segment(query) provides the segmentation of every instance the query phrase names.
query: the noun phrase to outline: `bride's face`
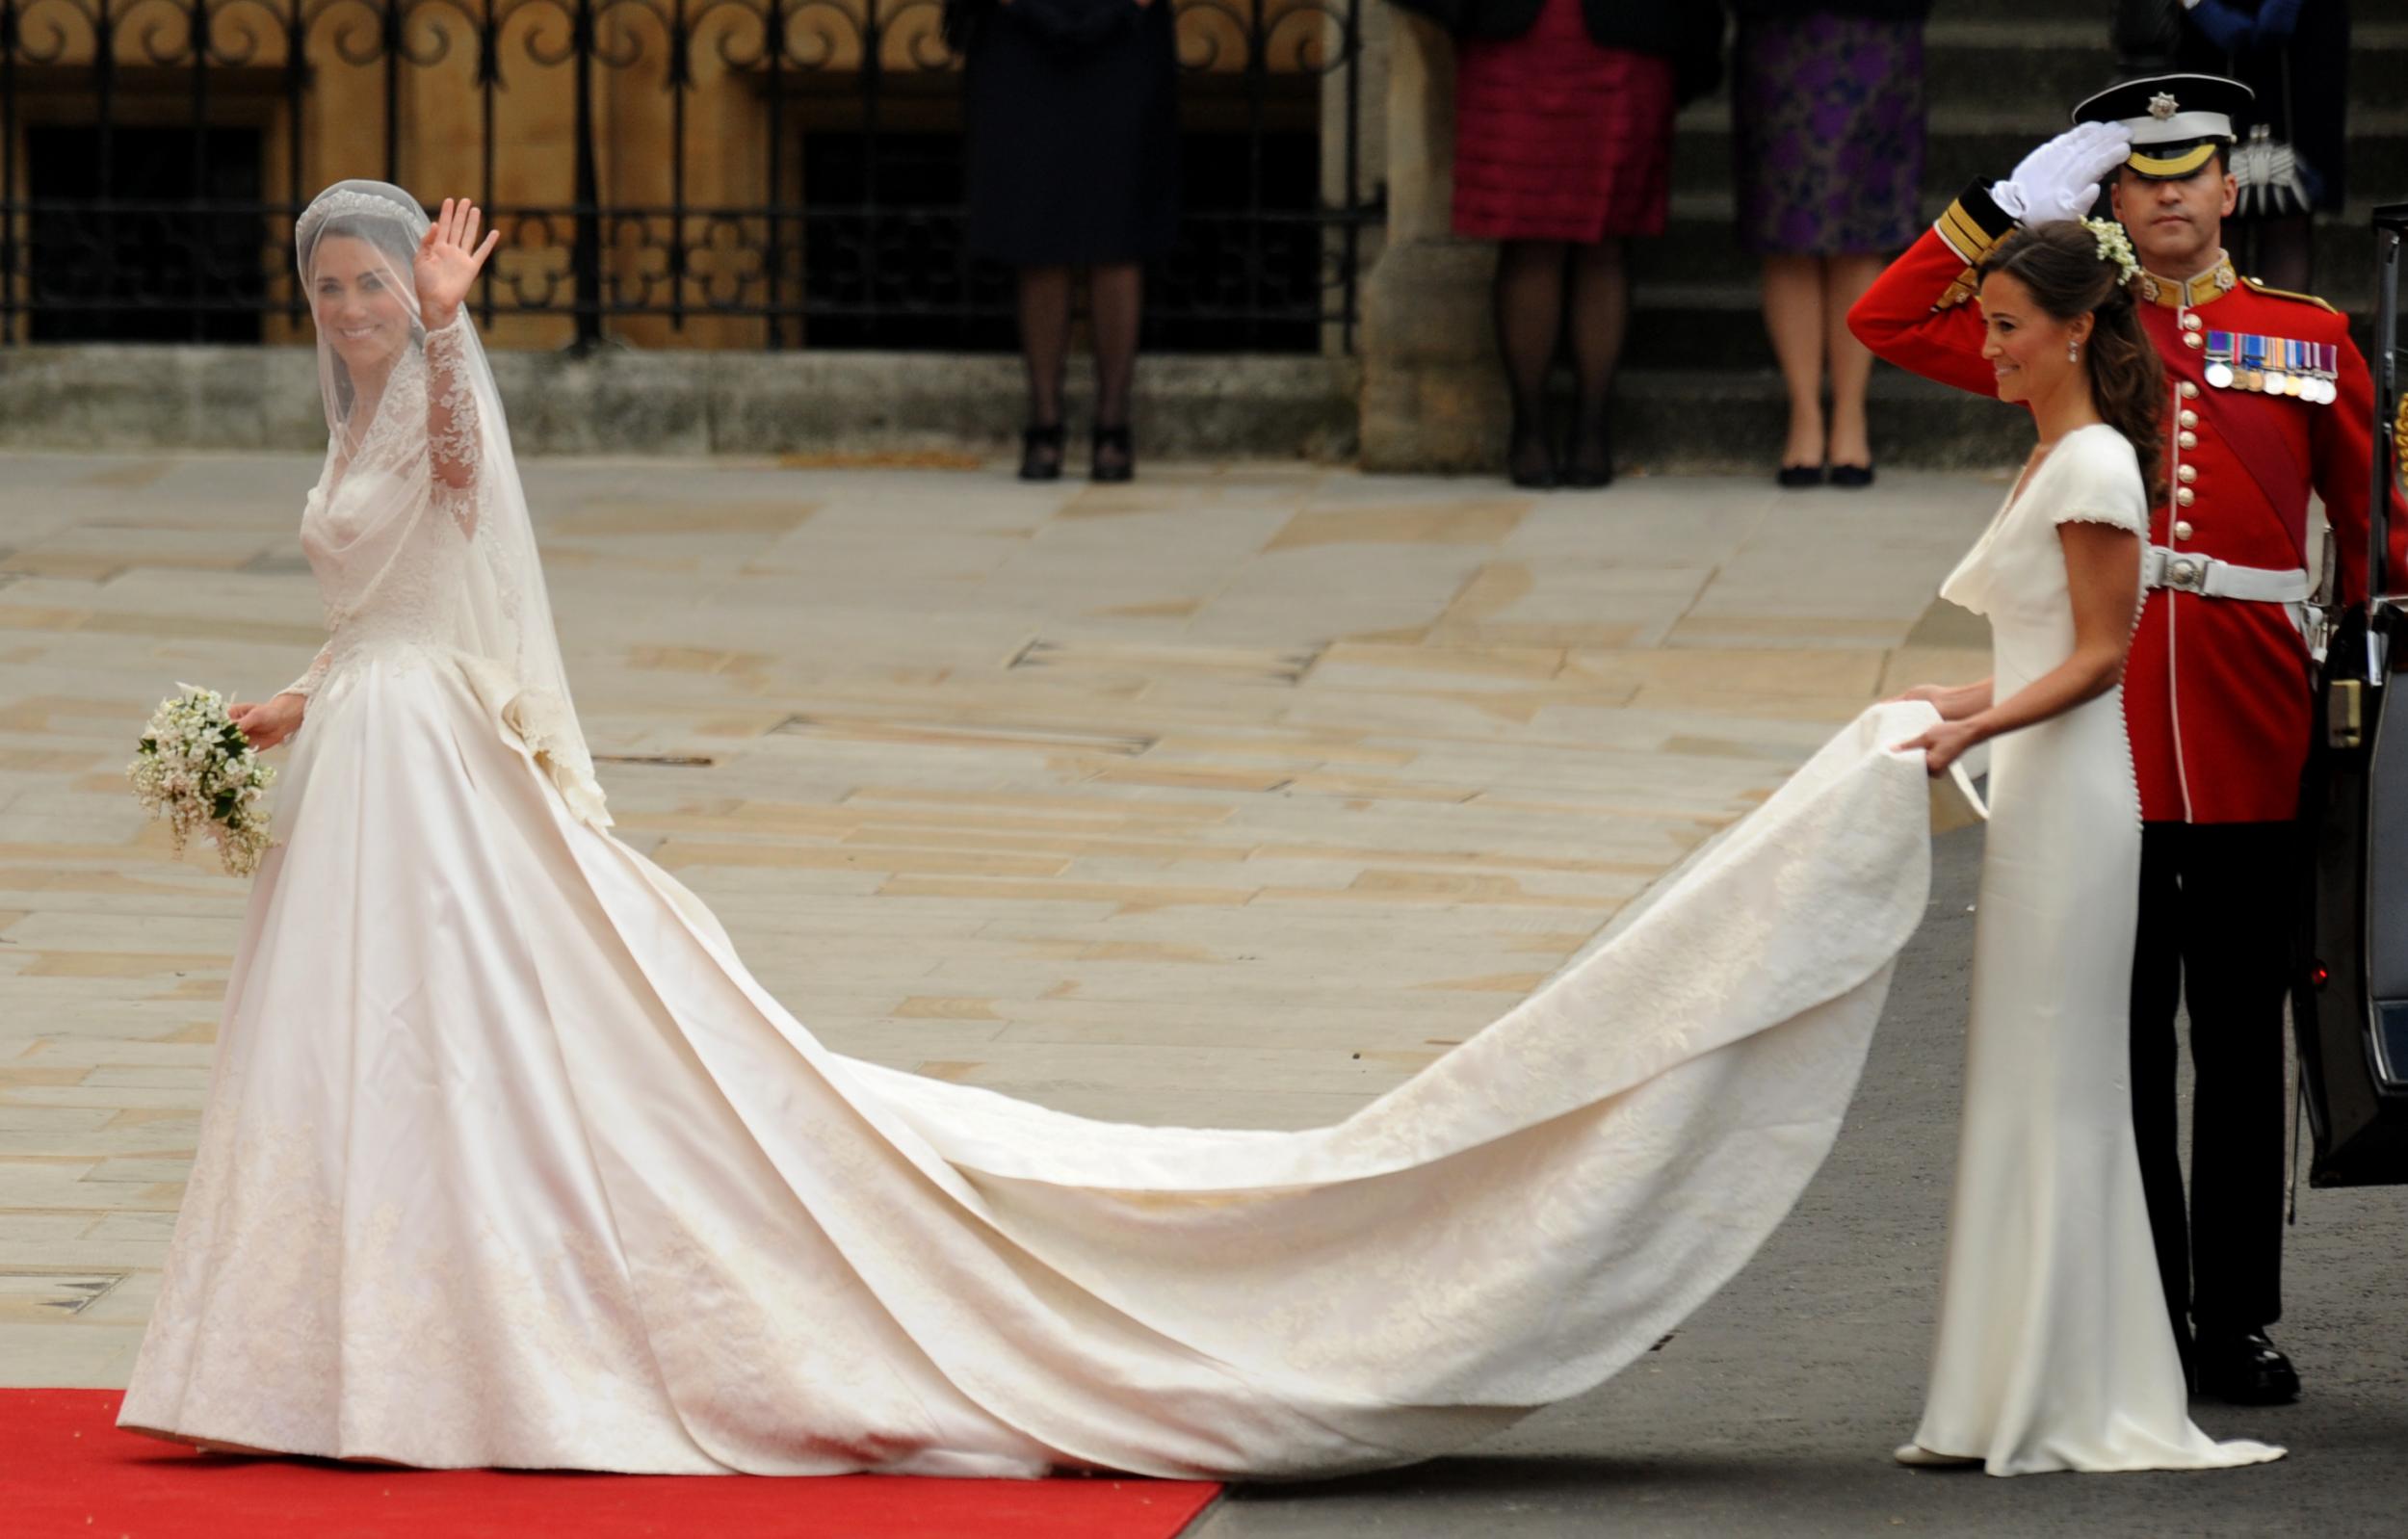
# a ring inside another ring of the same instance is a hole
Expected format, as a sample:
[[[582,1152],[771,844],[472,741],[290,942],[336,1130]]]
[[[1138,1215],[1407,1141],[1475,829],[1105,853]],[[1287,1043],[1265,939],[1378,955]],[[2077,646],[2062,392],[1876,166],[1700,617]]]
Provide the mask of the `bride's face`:
[[[2086,316],[2073,325],[2055,320],[2041,308],[2025,283],[2004,272],[1990,274],[1982,282],[1978,297],[1986,330],[1981,355],[1993,366],[1999,399],[2019,404],[2047,399],[2079,364],[2068,355],[2069,348],[2088,332]]]
[[[395,287],[401,279],[393,259],[367,240],[335,234],[321,241],[313,252],[311,282],[314,318],[321,337],[355,372],[375,372],[408,343],[413,313],[406,296]]]

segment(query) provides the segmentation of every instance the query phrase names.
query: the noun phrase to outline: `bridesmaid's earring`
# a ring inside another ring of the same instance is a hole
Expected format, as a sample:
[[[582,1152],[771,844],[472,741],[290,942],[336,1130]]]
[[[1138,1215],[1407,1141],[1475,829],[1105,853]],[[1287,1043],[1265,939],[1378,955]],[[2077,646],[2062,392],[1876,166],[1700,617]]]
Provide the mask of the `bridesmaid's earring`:
[[[2069,362],[2079,363],[2080,358],[2079,342],[2069,342],[2068,356]]]

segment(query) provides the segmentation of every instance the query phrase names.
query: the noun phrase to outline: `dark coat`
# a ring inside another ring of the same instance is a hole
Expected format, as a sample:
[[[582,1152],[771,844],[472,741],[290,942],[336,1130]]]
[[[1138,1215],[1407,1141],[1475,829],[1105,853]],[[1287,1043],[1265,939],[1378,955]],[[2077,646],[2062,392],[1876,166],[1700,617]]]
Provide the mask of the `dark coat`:
[[[1675,63],[1677,97],[1685,103],[1710,93],[1721,81],[1726,0],[1581,0],[1587,33],[1598,45],[1669,59]],[[1395,0],[1401,8],[1429,18],[1459,39],[1501,40],[1521,37],[1534,26],[1545,0]]]

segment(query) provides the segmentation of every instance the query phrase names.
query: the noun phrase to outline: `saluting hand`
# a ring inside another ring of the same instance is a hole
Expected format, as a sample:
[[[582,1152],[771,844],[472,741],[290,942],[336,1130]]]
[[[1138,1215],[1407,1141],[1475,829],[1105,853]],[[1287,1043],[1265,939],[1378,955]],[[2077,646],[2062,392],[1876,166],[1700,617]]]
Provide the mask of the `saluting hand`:
[[[500,237],[498,230],[486,235],[481,245],[476,238],[483,215],[471,200],[446,198],[413,258],[413,276],[421,312],[421,325],[431,331],[449,325]]]
[[[2087,122],[2079,124],[2035,148],[2019,163],[2009,179],[1991,186],[1990,195],[2001,210],[2024,224],[2086,218],[2098,199],[2102,181],[2130,157],[2131,133],[2118,122]]]

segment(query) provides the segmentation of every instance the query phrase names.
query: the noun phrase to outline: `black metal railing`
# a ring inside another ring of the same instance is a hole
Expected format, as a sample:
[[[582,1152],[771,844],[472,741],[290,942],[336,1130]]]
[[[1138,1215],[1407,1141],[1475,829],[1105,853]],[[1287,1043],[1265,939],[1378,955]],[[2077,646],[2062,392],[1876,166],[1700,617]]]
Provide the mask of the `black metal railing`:
[[[475,196],[505,239],[475,300],[484,318],[550,317],[556,339],[586,347],[614,332],[719,346],[1007,347],[1010,337],[1010,274],[967,255],[958,63],[940,41],[940,0],[0,0],[0,343],[66,339],[270,340],[289,335],[305,311],[290,271],[292,222],[316,187],[343,176],[380,176],[426,197]],[[1178,248],[1148,275],[1151,345],[1231,350],[1351,348],[1363,234],[1382,214],[1361,162],[1364,0],[1172,0],[1178,11],[1188,208]]]

